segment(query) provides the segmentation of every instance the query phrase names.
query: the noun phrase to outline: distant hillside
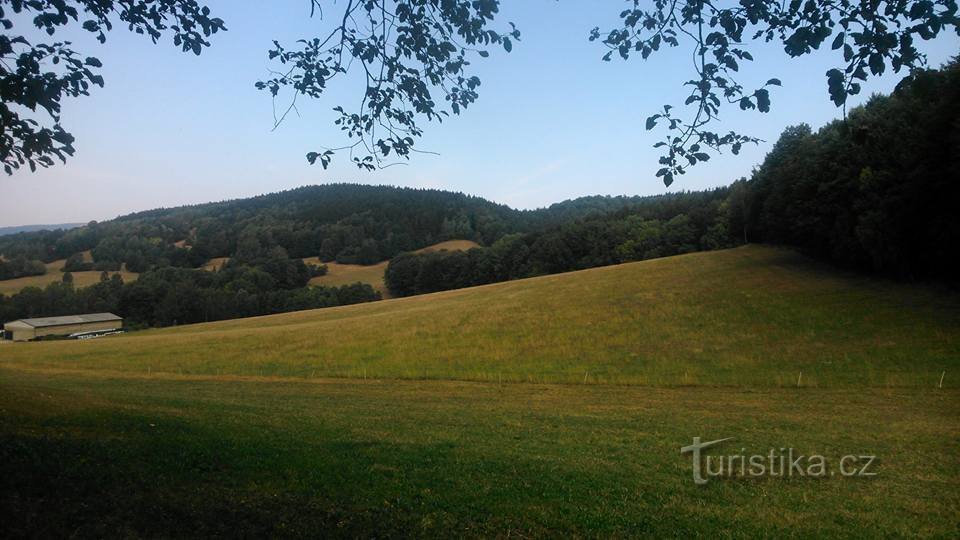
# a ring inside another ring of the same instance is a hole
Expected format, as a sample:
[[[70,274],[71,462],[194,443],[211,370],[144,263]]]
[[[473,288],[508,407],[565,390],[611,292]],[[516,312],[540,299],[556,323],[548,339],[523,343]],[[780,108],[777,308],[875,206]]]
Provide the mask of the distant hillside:
[[[0,227],[0,236],[12,235],[20,233],[41,231],[46,230],[52,231],[59,230],[70,230],[84,225],[84,223],[64,223],[62,224],[48,224],[26,225],[18,226]]]
[[[672,202],[688,200],[687,194],[646,197],[587,197],[555,204],[544,209],[521,211],[474,196],[445,191],[350,184],[332,184],[306,187],[251,198],[140,212],[99,223],[94,222],[68,231],[39,231],[0,238],[0,254],[9,259],[18,256],[47,263],[89,250],[94,262],[105,268],[117,268],[124,264],[133,273],[166,266],[200,268],[213,259],[227,257],[236,260],[278,247],[290,258],[316,257],[325,262],[334,261],[341,264],[373,264],[447,240],[466,240],[487,246],[508,234],[531,231],[639,206],[668,208],[673,213]]]

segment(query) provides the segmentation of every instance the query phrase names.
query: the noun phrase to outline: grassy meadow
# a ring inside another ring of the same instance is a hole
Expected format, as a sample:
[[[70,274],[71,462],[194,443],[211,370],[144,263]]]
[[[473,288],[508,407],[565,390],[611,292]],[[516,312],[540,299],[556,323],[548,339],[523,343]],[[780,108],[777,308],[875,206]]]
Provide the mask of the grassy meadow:
[[[91,341],[8,344],[0,347],[0,478],[0,533],[11,536],[512,536],[956,537],[960,532],[960,302],[955,294],[839,273],[784,249],[748,246],[368,304],[150,331]],[[702,486],[691,481],[691,459],[678,451],[694,437],[734,439],[720,450],[765,454],[769,448],[792,447],[801,453],[877,455],[874,478],[717,478]]]
[[[105,340],[18,345],[4,352],[5,363],[32,367],[185,374],[295,377],[370,377],[510,382],[769,387],[800,386],[813,387],[932,387],[945,370],[944,387],[960,388],[960,300],[941,291],[840,274],[787,250],[750,246],[726,251],[700,253],[373,303],[147,331]]]

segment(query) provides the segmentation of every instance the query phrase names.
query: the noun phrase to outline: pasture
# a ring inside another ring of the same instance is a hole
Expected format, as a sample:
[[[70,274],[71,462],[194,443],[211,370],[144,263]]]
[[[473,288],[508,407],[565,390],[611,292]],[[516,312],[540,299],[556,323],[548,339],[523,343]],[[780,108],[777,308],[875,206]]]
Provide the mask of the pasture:
[[[8,534],[99,536],[263,535],[384,536],[748,536],[957,536],[960,501],[960,312],[956,296],[934,288],[909,286],[838,273],[784,249],[748,246],[375,303],[143,332],[93,341],[10,344],[0,350],[0,510],[9,517],[1,527]],[[714,478],[704,486],[693,483],[690,457],[679,452],[693,438],[734,438],[717,452],[757,452],[786,447],[827,456],[832,467],[843,454],[876,455],[875,477]]]
[[[804,387],[931,387],[946,370],[944,387],[959,387],[960,321],[957,295],[929,287],[914,287],[842,274],[812,262],[791,251],[757,246],[699,253],[380,302],[146,331],[107,340],[41,343],[12,348],[4,360],[43,367],[215,375],[299,377],[378,377],[396,379],[446,379],[505,382],[761,387],[795,387],[799,376]]]

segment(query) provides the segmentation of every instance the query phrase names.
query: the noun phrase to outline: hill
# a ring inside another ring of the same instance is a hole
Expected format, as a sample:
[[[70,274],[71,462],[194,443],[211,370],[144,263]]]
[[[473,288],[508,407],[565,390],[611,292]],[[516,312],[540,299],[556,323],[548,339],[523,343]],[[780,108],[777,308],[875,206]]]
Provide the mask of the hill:
[[[0,237],[0,255],[10,259],[19,256],[47,263],[89,250],[95,263],[106,266],[126,264],[131,271],[140,272],[153,268],[169,266],[199,268],[211,258],[235,258],[245,252],[281,247],[292,258],[317,257],[342,264],[376,264],[399,253],[417,250],[444,241],[463,239],[487,245],[508,234],[555,226],[587,217],[603,215],[641,205],[674,214],[685,205],[700,204],[701,197],[690,198],[684,194],[648,197],[589,197],[561,202],[544,209],[521,211],[477,197],[447,191],[350,184],[331,184],[299,188],[250,198],[139,212],[103,222],[95,222],[70,230],[26,232]],[[719,201],[721,190],[712,196]]]
[[[0,227],[0,236],[4,236],[9,235],[28,232],[44,231],[67,230],[79,227],[85,224],[81,223],[63,223],[61,224],[43,224],[14,226]]]
[[[0,510],[7,535],[144,536],[491,536],[508,530],[523,536],[708,536],[721,529],[743,537],[836,536],[855,529],[862,536],[952,536],[960,460],[943,442],[959,439],[960,394],[956,376],[960,347],[960,313],[955,295],[834,272],[788,250],[748,246],[368,304],[148,331],[97,341],[0,344]],[[715,452],[764,455],[776,448],[827,456],[831,473],[815,478],[713,478],[704,486],[693,483],[690,457],[679,452],[694,437],[735,439]],[[869,477],[835,477],[837,462],[844,456],[877,456]]]
[[[89,343],[46,343],[7,351],[8,360],[40,366],[199,374],[261,375],[283,377],[373,377],[545,382],[680,385],[794,386],[802,371],[802,385],[822,387],[875,386],[929,386],[960,357],[958,297],[922,287],[911,287],[837,273],[788,250],[750,245],[737,249],[679,256],[368,304],[179,327]]]

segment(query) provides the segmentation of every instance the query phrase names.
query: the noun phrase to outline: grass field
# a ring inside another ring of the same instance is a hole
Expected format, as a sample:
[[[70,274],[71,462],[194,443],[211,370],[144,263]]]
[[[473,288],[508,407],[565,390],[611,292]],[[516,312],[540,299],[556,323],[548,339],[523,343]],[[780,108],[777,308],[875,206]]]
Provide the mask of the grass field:
[[[795,386],[798,376],[807,387],[931,387],[946,370],[945,386],[960,387],[960,327],[960,300],[942,291],[847,276],[819,266],[790,251],[753,246],[731,250],[687,255],[374,303],[148,331],[105,340],[17,345],[5,354],[7,361],[41,366],[216,375],[221,374],[291,377],[370,377],[528,382],[663,385]]]
[[[380,292],[385,298],[389,298],[390,294],[384,282],[384,275],[389,261],[385,261],[372,265],[363,265],[341,264],[334,262],[323,263],[316,257],[302,259],[305,263],[317,265],[326,264],[328,271],[326,275],[313,278],[310,282],[311,285],[340,286],[358,282],[370,284],[376,290]],[[445,250],[453,251],[468,250],[474,247],[478,247],[477,243],[467,240],[452,240],[439,243],[416,251],[416,253],[424,253]]]
[[[0,490],[1,533],[41,536],[319,535],[330,536],[739,536],[956,537],[960,532],[960,305],[955,294],[841,274],[785,250],[749,246],[376,303],[144,332],[92,341],[9,344],[0,349]],[[690,458],[678,451],[694,437],[734,437],[725,451],[756,453],[786,447],[835,459],[846,454],[876,454],[875,478],[717,478],[702,486],[692,483]]]
[[[66,262],[65,258],[46,264],[47,272],[40,276],[31,276],[7,280],[0,280],[0,294],[9,295],[15,294],[27,287],[36,287],[43,288],[52,283],[61,282],[63,277],[62,269]],[[74,286],[80,288],[89,286],[98,283],[102,272],[98,271],[72,272]],[[119,273],[126,283],[137,279],[138,273],[124,271],[118,272],[110,272],[110,276]],[[91,260],[89,251],[83,253],[87,261]]]

